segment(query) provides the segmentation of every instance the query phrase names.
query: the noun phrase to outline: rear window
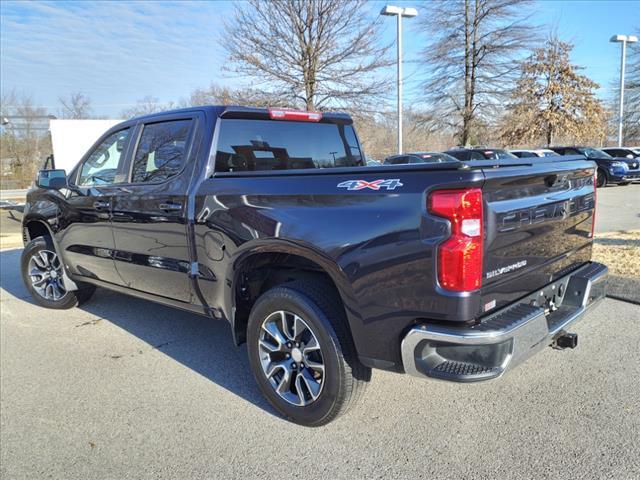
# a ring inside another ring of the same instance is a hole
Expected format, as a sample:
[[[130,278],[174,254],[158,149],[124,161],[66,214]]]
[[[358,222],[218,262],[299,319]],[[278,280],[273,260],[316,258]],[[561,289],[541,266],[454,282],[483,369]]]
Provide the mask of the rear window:
[[[326,168],[364,166],[360,149],[352,126],[321,123],[236,119],[223,119],[220,126],[216,157],[216,172],[266,171],[277,170]]]

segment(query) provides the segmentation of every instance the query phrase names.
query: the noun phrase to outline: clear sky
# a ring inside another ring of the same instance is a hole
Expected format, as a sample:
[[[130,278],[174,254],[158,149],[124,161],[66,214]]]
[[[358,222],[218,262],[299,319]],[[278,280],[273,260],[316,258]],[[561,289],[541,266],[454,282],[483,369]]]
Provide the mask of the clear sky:
[[[198,2],[108,1],[82,1],[32,2],[1,0],[0,5],[0,79],[2,91],[12,90],[33,95],[35,102],[54,112],[59,108],[57,98],[79,90],[92,98],[95,114],[113,116],[142,97],[149,95],[167,101],[187,97],[194,88],[207,86],[212,82],[222,85],[236,85],[240,82],[223,73],[224,53],[218,45],[223,22],[233,10],[233,3],[226,1]],[[571,61],[585,67],[585,73],[602,86],[598,94],[605,98],[618,76],[620,46],[607,41],[612,34],[637,32],[640,27],[640,0],[619,1],[615,0],[539,0],[535,6],[532,22],[543,26],[543,34],[553,26],[562,38],[576,44]],[[419,94],[416,71],[422,36],[429,33],[413,19],[406,21],[404,41],[407,63],[407,101]],[[385,41],[391,42],[395,37],[395,23],[386,17],[383,28]],[[371,1],[371,16],[375,17],[385,1]],[[399,0],[395,4],[420,8],[420,1]]]

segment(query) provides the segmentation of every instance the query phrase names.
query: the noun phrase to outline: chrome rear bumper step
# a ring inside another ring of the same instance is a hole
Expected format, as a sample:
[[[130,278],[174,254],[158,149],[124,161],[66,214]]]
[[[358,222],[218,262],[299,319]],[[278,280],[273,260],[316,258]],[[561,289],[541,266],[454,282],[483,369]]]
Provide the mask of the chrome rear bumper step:
[[[402,341],[401,350],[405,371],[411,375],[461,382],[470,382],[487,380],[499,377],[506,371],[523,362],[543,348],[553,343],[555,338],[566,333],[565,329],[578,320],[594,305],[606,295],[607,266],[593,262],[552,283],[552,290],[563,294],[554,296],[554,311],[547,313],[538,303],[539,298],[544,296],[549,287],[535,292],[521,300],[490,315],[477,324],[469,327],[459,327],[436,324],[425,324],[417,326],[410,330]]]

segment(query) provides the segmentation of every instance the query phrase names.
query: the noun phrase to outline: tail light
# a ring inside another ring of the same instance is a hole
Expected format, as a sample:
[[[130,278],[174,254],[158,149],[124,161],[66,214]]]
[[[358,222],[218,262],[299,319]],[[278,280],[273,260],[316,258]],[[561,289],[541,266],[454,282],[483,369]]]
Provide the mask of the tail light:
[[[287,109],[269,108],[268,111],[270,119],[275,120],[291,120],[298,121],[319,122],[322,118],[322,112],[312,112]]]
[[[457,291],[470,291],[480,288],[482,283],[483,243],[483,208],[482,191],[477,188],[456,190],[439,190],[431,193],[428,202],[428,208],[431,213],[448,219],[451,224],[451,236],[437,247],[437,262],[438,280],[441,287],[448,290]]]
[[[596,215],[597,197],[597,170],[594,172],[593,181],[594,192],[593,201],[592,225],[591,228],[591,238],[595,237],[594,236],[595,228]]]

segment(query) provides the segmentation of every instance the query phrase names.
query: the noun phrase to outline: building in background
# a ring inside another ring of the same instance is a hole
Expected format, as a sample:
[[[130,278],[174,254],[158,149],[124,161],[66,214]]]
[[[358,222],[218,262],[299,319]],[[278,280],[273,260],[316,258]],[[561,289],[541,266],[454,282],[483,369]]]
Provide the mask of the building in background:
[[[79,120],[73,119],[51,119],[49,129],[51,140],[53,159],[53,166],[58,169],[65,169],[68,173],[72,170],[89,148],[109,129],[113,126],[123,121],[111,119],[107,120],[91,120],[83,119]]]

